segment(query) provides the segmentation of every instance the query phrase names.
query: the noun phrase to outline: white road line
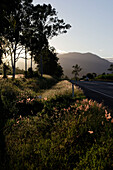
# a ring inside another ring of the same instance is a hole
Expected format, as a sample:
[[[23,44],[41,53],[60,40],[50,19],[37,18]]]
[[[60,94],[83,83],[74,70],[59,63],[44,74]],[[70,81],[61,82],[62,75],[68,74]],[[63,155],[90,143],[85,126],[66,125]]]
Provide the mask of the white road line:
[[[108,83],[106,84],[113,85],[113,83]]]
[[[113,99],[113,97],[103,93],[92,89],[86,88],[97,93],[101,94],[105,96]]]

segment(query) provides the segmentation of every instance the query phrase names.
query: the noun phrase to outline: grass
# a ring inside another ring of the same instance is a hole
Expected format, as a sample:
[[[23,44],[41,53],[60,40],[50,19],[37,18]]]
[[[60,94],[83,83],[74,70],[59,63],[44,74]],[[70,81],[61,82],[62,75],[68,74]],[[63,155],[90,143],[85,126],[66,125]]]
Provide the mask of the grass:
[[[1,169],[32,169],[73,169],[77,170],[82,169],[113,169],[113,142],[112,138],[113,134],[113,116],[103,105],[91,100],[86,99],[81,89],[74,87],[75,94],[73,99],[72,96],[72,88],[71,83],[66,80],[58,82],[51,77],[47,77],[42,80],[36,79],[24,79],[16,80],[13,82],[10,80],[1,82],[1,87],[0,89],[2,106],[5,111],[1,118],[3,119],[5,115],[5,123],[1,127],[0,134],[1,138],[0,149],[0,156],[1,160],[0,163]],[[19,100],[11,99],[11,95],[16,97]],[[48,86],[42,84],[46,82]],[[3,90],[7,87],[7,91]],[[41,86],[38,86],[40,82]],[[11,109],[13,105],[13,110]]]

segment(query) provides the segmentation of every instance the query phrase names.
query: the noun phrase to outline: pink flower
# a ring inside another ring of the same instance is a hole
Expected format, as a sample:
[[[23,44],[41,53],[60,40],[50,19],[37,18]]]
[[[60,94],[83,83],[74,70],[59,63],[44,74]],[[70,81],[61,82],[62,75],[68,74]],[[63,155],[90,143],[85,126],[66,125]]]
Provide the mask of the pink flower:
[[[106,109],[105,117],[108,122],[110,118],[111,119],[112,118],[110,114],[111,113],[107,114],[107,110]]]
[[[86,112],[89,108],[89,105],[85,105],[86,108],[85,109]]]
[[[68,107],[68,110],[70,110],[70,107]]]
[[[46,102],[47,98],[47,97],[45,97],[44,99]]]
[[[111,119],[111,117],[110,113],[109,113],[106,118],[107,120]]]
[[[102,103],[100,103],[99,106],[100,109],[102,107]]]
[[[105,110],[105,114],[107,114],[108,113],[106,109]]]
[[[29,103],[30,99],[30,98],[28,98],[27,100]]]
[[[91,134],[95,133],[92,131],[91,131],[87,131]]]

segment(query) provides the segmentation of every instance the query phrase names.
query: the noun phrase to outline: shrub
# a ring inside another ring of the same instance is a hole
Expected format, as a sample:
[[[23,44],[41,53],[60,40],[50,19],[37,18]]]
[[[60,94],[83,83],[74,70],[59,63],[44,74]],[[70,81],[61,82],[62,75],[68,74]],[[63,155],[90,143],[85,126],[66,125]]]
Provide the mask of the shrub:
[[[13,117],[15,113],[17,110],[16,105],[16,101],[15,103],[18,93],[19,95],[19,91],[17,87],[12,85],[11,83],[8,82],[4,83],[1,89],[1,103],[4,105],[2,106],[4,110],[3,113],[5,114],[4,117],[5,118],[9,118]]]
[[[37,97],[33,98],[32,96],[26,96],[28,97],[24,96],[23,97],[19,98],[21,97],[17,98],[19,99],[16,104],[16,106],[18,109],[17,117],[19,115],[26,116],[31,115],[35,115],[39,112],[42,111],[43,107],[43,104],[40,99],[37,99]]]
[[[11,123],[11,125],[6,125],[4,133],[6,142],[6,150],[9,157],[9,167],[14,170],[17,166],[21,169],[75,169],[99,169],[108,169],[112,168],[113,163],[112,159],[113,143],[112,137],[113,133],[113,128],[112,124],[113,120],[109,112],[103,108],[102,104],[98,104],[97,102],[90,100],[85,99],[79,102],[78,100],[67,108],[63,106],[58,109],[54,108],[53,116],[51,111],[51,118],[49,114],[50,108],[47,113],[45,109],[45,113],[44,116],[41,114],[35,117],[31,117],[27,118],[21,117]],[[6,127],[9,126],[10,128]]]

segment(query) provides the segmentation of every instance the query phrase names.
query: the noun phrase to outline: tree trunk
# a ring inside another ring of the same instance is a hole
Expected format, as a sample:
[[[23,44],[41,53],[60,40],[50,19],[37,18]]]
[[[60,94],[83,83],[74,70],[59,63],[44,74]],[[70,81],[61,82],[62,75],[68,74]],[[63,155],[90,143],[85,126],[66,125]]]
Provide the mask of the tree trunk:
[[[40,69],[41,77],[43,77],[43,67],[42,58],[42,54],[40,57]]]
[[[32,54],[31,56],[31,71],[32,69]]]
[[[13,79],[15,79],[15,71],[16,59],[16,48],[17,44],[15,44],[14,55],[14,59],[12,67],[13,69]]]
[[[25,47],[25,77],[27,77],[27,49]]]

